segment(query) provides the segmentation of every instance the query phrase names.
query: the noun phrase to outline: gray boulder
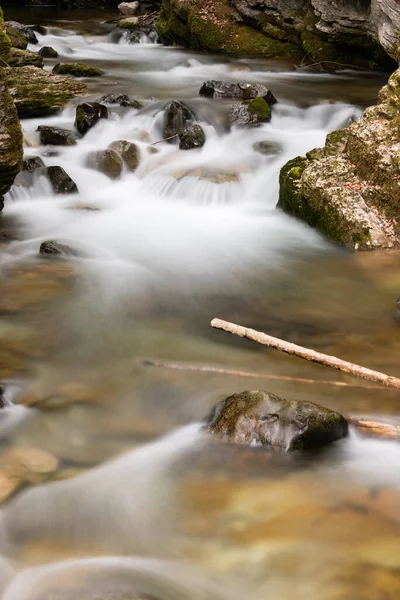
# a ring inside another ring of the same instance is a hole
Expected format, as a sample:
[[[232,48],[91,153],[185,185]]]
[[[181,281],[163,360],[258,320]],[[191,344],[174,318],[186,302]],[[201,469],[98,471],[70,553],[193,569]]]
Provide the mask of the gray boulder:
[[[242,125],[254,125],[270,121],[271,119],[271,108],[263,98],[259,97],[253,100],[239,104],[234,104],[229,107],[229,116],[231,124]]]
[[[70,130],[56,127],[48,126],[40,126],[36,129],[40,134],[40,141],[42,145],[63,146],[71,146],[76,145],[78,137]]]
[[[119,140],[111,143],[108,148],[116,152],[122,159],[129,171],[134,172],[139,165],[140,161],[140,151],[137,145],[134,143],[123,140]]]
[[[28,172],[28,173],[32,173],[38,169],[46,167],[43,161],[40,157],[36,156],[32,157],[29,157],[23,161],[23,166],[22,170]]]
[[[195,118],[194,114],[187,105],[180,101],[171,101],[165,108],[163,134],[165,139],[169,138],[173,138],[173,136],[177,136],[185,130],[188,126],[192,125]],[[174,139],[168,139],[168,143],[174,143]]]
[[[97,102],[93,102],[89,103],[85,102],[77,106],[76,113],[75,126],[80,134],[84,135],[101,119],[108,119],[109,114],[107,109],[104,105]]]
[[[259,97],[264,98],[264,99],[270,107],[278,101],[276,99],[270,90],[263,85],[259,84],[251,84],[240,82],[236,83],[232,83],[221,81],[211,80],[211,81],[204,82],[199,91],[200,96],[211,98],[220,98],[246,100],[252,100]]]
[[[9,27],[21,34],[27,39],[29,43],[33,44],[37,44],[38,40],[36,35],[33,29],[30,27],[14,21],[9,21],[5,23]]]
[[[117,104],[123,107],[126,107],[138,109],[142,107],[141,103],[134,99],[131,99],[128,95],[120,93],[116,93],[114,94],[109,94],[101,97],[99,102],[105,104]]]
[[[120,19],[124,19],[129,18],[135,16],[137,12],[139,7],[139,2],[137,1],[133,1],[135,2],[122,2],[122,3],[118,5],[119,15],[120,13]]]
[[[78,189],[75,183],[62,167],[57,166],[46,167],[45,172],[49,179],[53,189],[56,194],[67,194],[78,193]]]
[[[205,144],[206,138],[204,131],[201,126],[197,124],[193,124],[186,128],[183,132],[179,134],[179,148],[182,150],[188,150],[197,148],[201,148]]]
[[[106,149],[104,150],[94,151],[88,154],[86,163],[88,167],[99,171],[106,175],[111,179],[118,179],[121,175],[123,168],[123,160],[115,150],[111,149]]]
[[[286,400],[266,391],[245,391],[233,395],[218,403],[214,408],[208,419],[207,425],[210,432],[232,442],[248,445],[256,444],[285,451],[306,450],[324,446],[344,437],[348,434],[348,422],[342,415],[332,410],[313,403],[294,400]]]

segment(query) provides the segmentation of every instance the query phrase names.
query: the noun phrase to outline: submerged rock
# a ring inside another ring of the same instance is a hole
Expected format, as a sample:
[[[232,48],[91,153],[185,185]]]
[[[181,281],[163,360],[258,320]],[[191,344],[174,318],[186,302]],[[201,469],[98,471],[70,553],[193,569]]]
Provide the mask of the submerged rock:
[[[84,135],[101,119],[108,119],[108,110],[104,105],[97,102],[93,102],[89,103],[83,103],[77,106],[76,113],[75,126],[80,134]]]
[[[79,256],[79,252],[73,248],[69,246],[52,240],[48,240],[41,243],[39,251],[39,254],[47,256],[51,255],[52,256]]]
[[[276,142],[265,140],[253,143],[253,149],[254,151],[264,155],[269,156],[280,154],[282,151],[282,146]]]
[[[278,101],[276,99],[270,90],[263,85],[259,84],[251,84],[242,82],[234,83],[221,81],[211,80],[203,83],[199,91],[200,96],[211,98],[224,98],[229,99],[252,100],[259,97],[263,98],[270,107]]]
[[[201,126],[197,124],[191,125],[179,134],[179,148],[182,150],[188,150],[197,148],[201,148],[205,144],[206,138],[204,131]]]
[[[58,52],[53,48],[49,46],[44,46],[39,50],[38,54],[44,58],[57,58],[58,56]]]
[[[172,101],[165,107],[163,132],[164,138],[172,138],[172,136],[177,136],[185,130],[188,126],[192,125],[195,118],[194,114],[187,105],[180,101]],[[168,143],[174,143],[174,139],[168,139]]]
[[[26,159],[24,159],[23,164],[22,170],[28,172],[28,173],[32,173],[38,169],[46,167],[43,161],[40,157],[36,156],[33,157],[30,157]]]
[[[105,150],[93,151],[88,156],[86,163],[88,167],[99,171],[106,175],[112,179],[118,179],[121,175],[123,168],[123,163],[122,159],[116,151],[112,149],[107,149]]]
[[[58,63],[53,67],[52,73],[58,75],[72,75],[76,77],[93,77],[100,76],[104,73],[102,70],[96,67],[82,63]]]
[[[24,49],[12,48],[10,54],[8,65],[12,67],[33,66],[41,68],[43,67],[43,58],[39,55]]]
[[[46,173],[52,185],[53,189],[56,194],[65,194],[78,193],[78,189],[75,183],[62,167],[58,166],[52,166],[46,168]]]
[[[71,146],[76,145],[78,137],[70,130],[57,127],[47,126],[39,126],[37,130],[40,134],[40,141],[42,145],[65,146]]]
[[[134,143],[122,140],[112,142],[109,146],[109,149],[115,151],[122,159],[129,171],[134,172],[139,165],[140,161],[140,151],[137,145]]]
[[[329,134],[323,149],[317,149],[290,161],[282,168],[280,176],[280,191],[278,207],[315,227],[334,241],[351,249],[368,249],[400,247],[400,207],[399,150],[400,68],[390,78],[388,84],[380,92],[378,105],[366,109],[362,117],[346,128]]]
[[[52,75],[42,69],[31,66],[26,67],[12,68],[5,68],[3,72],[20,118],[31,118],[47,116],[59,111],[71,98],[84,94],[87,90],[85,83],[67,77]]]
[[[324,446],[346,436],[348,432],[348,424],[346,418],[331,409],[322,407],[313,403],[293,400],[286,400],[266,391],[247,391],[233,395],[218,403],[214,408],[208,419],[208,430],[232,442],[249,445],[253,444],[266,446],[286,451],[305,450]]]
[[[245,102],[241,104],[234,104],[229,107],[229,116],[232,124],[241,125],[252,125],[270,121],[271,119],[271,108],[263,98],[259,97],[249,102]]]
[[[109,94],[101,97],[98,103],[111,104],[117,104],[123,107],[126,107],[138,109],[142,107],[141,103],[134,99],[131,99],[128,95],[120,93],[116,93],[114,94]]]

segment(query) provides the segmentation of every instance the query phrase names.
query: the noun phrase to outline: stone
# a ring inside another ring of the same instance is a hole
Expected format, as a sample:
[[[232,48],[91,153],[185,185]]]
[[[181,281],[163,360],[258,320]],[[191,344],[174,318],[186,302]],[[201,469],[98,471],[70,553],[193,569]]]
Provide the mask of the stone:
[[[261,123],[267,122],[271,120],[271,108],[263,98],[259,97],[251,101],[240,104],[229,105],[229,117],[232,124],[241,125],[255,125]]]
[[[211,80],[211,81],[204,82],[199,91],[200,96],[208,98],[220,98],[244,100],[253,100],[259,97],[263,98],[270,107],[278,101],[276,99],[270,90],[263,85],[259,84],[251,84],[242,82],[232,83],[221,81]]]
[[[12,45],[10,38],[7,34],[5,25],[3,17],[3,12],[0,6],[0,59],[7,63],[9,58]]]
[[[11,95],[13,99],[20,118],[33,118],[47,116],[58,112],[71,98],[82,95],[86,92],[87,88],[83,82],[67,77],[52,75],[42,69],[31,66],[26,67],[6,68],[3,70],[9,89]]]
[[[0,76],[0,211],[3,205],[3,195],[8,192],[16,177],[22,168],[23,148],[23,140],[21,127],[13,100],[8,90],[4,79]]]
[[[108,110],[104,105],[97,102],[93,102],[89,103],[83,103],[77,106],[76,113],[75,126],[80,134],[84,135],[101,119],[108,119]]]
[[[69,246],[52,240],[48,240],[41,243],[39,251],[39,255],[50,256],[79,256],[79,252],[73,248]]]
[[[110,94],[103,96],[99,99],[99,103],[108,104],[117,104],[123,107],[127,107],[137,109],[141,108],[142,104],[136,100],[130,98],[127,94],[113,93],[115,94]]]
[[[57,166],[46,167],[45,172],[49,179],[55,193],[58,194],[67,194],[78,193],[78,189],[75,183],[62,167]]]
[[[238,184],[240,181],[240,172],[232,170],[224,170],[226,169],[207,167],[208,168],[200,167],[193,168],[189,168],[182,171],[177,171],[172,173],[173,177],[179,181],[186,177],[190,177],[210,182],[211,183],[220,185],[230,183]]]
[[[218,403],[214,408],[207,421],[208,430],[226,440],[240,444],[253,445],[262,445],[285,451],[306,450],[324,446],[348,435],[348,424],[346,419],[338,413],[310,402],[283,399],[267,391],[246,391],[232,395]]]
[[[5,24],[9,27],[21,34],[27,39],[30,44],[37,44],[38,40],[36,35],[33,29],[30,27],[14,21],[9,21]]]
[[[58,56],[58,52],[53,48],[49,46],[43,46],[39,51],[39,55],[43,57],[44,58],[57,58]]]
[[[8,65],[11,67],[34,66],[39,68],[43,68],[43,58],[38,54],[29,51],[24,49],[12,48],[10,54]]]
[[[396,307],[395,311],[394,318],[400,321],[400,297],[398,297],[396,303]]]
[[[390,78],[388,84],[380,92],[378,105],[367,109],[360,118],[344,129],[333,132],[328,135],[323,149],[317,149],[290,161],[282,168],[280,176],[280,192],[278,206],[287,212],[306,221],[334,241],[353,250],[364,250],[400,247],[400,182],[398,178],[399,150],[398,138],[400,131],[398,112],[400,105],[400,68]]]
[[[26,447],[16,447],[8,450],[1,456],[1,463],[3,471],[20,481],[32,484],[38,484],[44,481],[53,473],[58,469],[59,463],[58,459],[49,453],[36,448]]]
[[[76,145],[78,137],[70,130],[57,127],[47,126],[39,126],[37,129],[40,135],[40,141],[42,145],[63,146],[72,146]]]
[[[5,30],[11,47],[21,49],[26,49],[28,45],[28,41],[26,37],[16,30],[6,24]]]
[[[108,148],[116,152],[122,159],[129,171],[134,172],[139,165],[140,161],[140,151],[137,145],[134,143],[122,140],[111,142]]]
[[[33,157],[30,157],[26,159],[24,159],[23,164],[22,170],[29,172],[27,173],[32,173],[38,169],[46,167],[43,161],[40,157],[36,156]]]
[[[82,63],[57,63],[53,68],[52,73],[56,75],[72,75],[76,77],[95,77],[100,76],[104,73],[102,70],[96,67]]]
[[[118,5],[119,15],[120,13],[120,19],[123,19],[135,16],[138,10],[139,6],[139,1],[134,1],[136,2],[122,2],[122,3]]]
[[[166,139],[167,138],[171,138],[178,135],[184,131],[188,126],[192,125],[195,118],[194,114],[187,105],[180,101],[171,101],[164,109],[164,116],[163,137],[170,143],[174,143],[175,139]]]
[[[106,175],[111,179],[118,179],[121,175],[123,168],[123,163],[122,159],[117,152],[111,149],[107,149],[105,150],[100,150],[89,153],[86,163],[88,167],[99,171]]]
[[[185,129],[182,133],[179,134],[179,148],[182,150],[188,150],[197,148],[201,148],[205,144],[206,138],[204,131],[200,125],[194,124]]]
[[[134,30],[138,28],[140,23],[140,19],[137,17],[133,16],[131,17],[123,19],[125,20],[121,20],[118,22],[118,26],[121,30],[122,29]]]
[[[269,156],[280,154],[283,150],[281,145],[275,142],[270,141],[266,140],[267,141],[263,141],[255,142],[253,145],[253,149],[254,151],[264,155]]]

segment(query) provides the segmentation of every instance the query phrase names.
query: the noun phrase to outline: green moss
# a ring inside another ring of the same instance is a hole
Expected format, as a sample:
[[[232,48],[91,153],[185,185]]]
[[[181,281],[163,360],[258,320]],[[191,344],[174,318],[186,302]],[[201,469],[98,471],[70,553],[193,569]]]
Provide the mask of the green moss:
[[[258,121],[267,121],[271,119],[271,108],[262,97],[259,97],[247,103],[248,105],[249,114],[257,116]]]
[[[7,34],[10,40],[11,46],[20,49],[26,49],[28,45],[28,41],[26,37],[22,33],[6,24],[5,29]]]
[[[337,61],[341,58],[341,54],[337,46],[332,43],[323,40],[310,31],[306,30],[301,33],[301,40],[304,51],[316,62],[324,62]]]
[[[72,75],[78,77],[93,77],[100,76],[104,73],[102,70],[96,67],[82,63],[65,63],[63,64],[59,63],[55,65],[52,71],[53,74],[62,75]]]
[[[313,225],[315,220],[305,197],[303,196],[301,186],[301,178],[305,169],[310,163],[306,157],[296,157],[283,166],[280,173],[280,190],[279,194],[278,207],[298,218],[300,218]]]
[[[0,57],[1,61],[8,63],[11,48],[11,44],[10,40],[5,31],[5,27],[4,23],[3,14],[1,7],[0,8]]]

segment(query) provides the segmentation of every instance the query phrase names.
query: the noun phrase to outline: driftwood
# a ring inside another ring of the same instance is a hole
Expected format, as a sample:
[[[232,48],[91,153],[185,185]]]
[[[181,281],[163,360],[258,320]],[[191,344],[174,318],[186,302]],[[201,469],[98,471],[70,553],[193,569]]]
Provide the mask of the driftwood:
[[[383,373],[378,372],[350,362],[342,360],[336,357],[324,354],[271,336],[261,332],[216,318],[211,321],[212,328],[220,329],[230,333],[259,343],[274,348],[291,355],[354,375],[373,382],[381,383],[390,388],[400,391],[400,379]]]
[[[372,421],[364,419],[358,419],[354,417],[347,417],[347,420],[356,428],[362,433],[369,435],[388,438],[393,439],[400,439],[400,426],[398,425],[389,424],[378,421]]]

